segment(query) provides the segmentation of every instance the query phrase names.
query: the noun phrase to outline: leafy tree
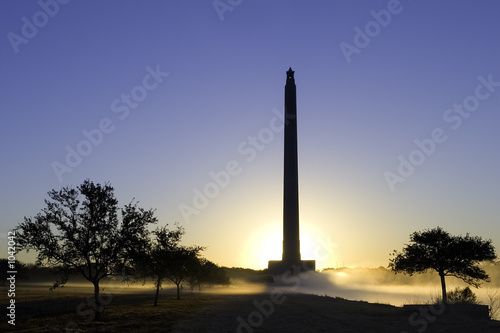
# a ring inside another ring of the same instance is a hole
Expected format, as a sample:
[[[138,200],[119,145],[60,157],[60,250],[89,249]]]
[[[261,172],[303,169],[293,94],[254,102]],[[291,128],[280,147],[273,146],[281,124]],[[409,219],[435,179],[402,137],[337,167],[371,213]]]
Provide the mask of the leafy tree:
[[[135,266],[139,276],[143,278],[152,277],[156,289],[154,302],[154,306],[158,305],[159,292],[165,279],[169,280],[175,283],[177,287],[177,299],[180,299],[180,283],[185,280],[188,276],[193,275],[198,264],[198,254],[204,248],[199,246],[187,247],[180,245],[181,238],[185,232],[182,227],[176,225],[175,230],[170,230],[165,226],[157,228],[153,233],[154,237],[150,240],[143,252],[136,255]]]
[[[467,234],[464,236],[453,236],[439,227],[433,229],[416,232],[410,235],[410,244],[406,244],[401,252],[394,251],[392,255],[395,256],[390,260],[389,267],[396,273],[403,273],[411,275],[418,273],[423,273],[429,270],[434,270],[439,274],[441,282],[443,303],[447,303],[445,276],[453,276],[461,279],[468,284],[478,287],[482,280],[489,281],[489,277],[483,269],[477,265],[483,261],[494,261],[497,257],[491,240],[483,240],[479,237],[474,237]]]
[[[201,291],[201,287],[203,276],[203,266],[204,264],[207,260],[204,258],[198,258],[198,260],[194,261],[191,266],[190,269],[190,273],[187,279],[191,292],[193,291],[196,286],[198,286],[198,290]]]
[[[142,278],[150,277],[153,279],[156,289],[154,302],[154,306],[158,305],[159,290],[162,288],[163,281],[166,277],[167,268],[170,264],[169,259],[169,252],[177,247],[184,232],[182,228],[178,226],[175,230],[169,230],[166,226],[160,227],[153,231],[154,238],[149,241],[148,245],[143,252],[137,254],[135,267]]]
[[[210,286],[211,285],[229,285],[229,278],[227,274],[225,269],[208,260],[204,260],[202,264],[201,275],[201,283],[206,283]]]
[[[169,264],[166,269],[165,274],[166,278],[175,284],[177,288],[176,298],[179,300],[180,298],[180,289],[181,283],[185,280],[190,276],[197,265],[199,260],[198,255],[204,248],[199,246],[191,246],[189,247],[180,245],[168,252],[167,257]]]
[[[226,270],[212,262],[204,258],[200,258],[196,264],[192,268],[190,276],[188,278],[188,282],[190,286],[191,292],[196,285],[200,291],[201,289],[201,285],[205,283],[209,285],[229,285],[229,278],[226,272]]]
[[[129,263],[133,255],[142,249],[147,243],[148,231],[146,225],[156,223],[153,210],[145,210],[132,203],[125,205],[121,212],[121,224],[118,217],[118,202],[114,195],[114,190],[108,182],[104,185],[96,184],[89,180],[85,180],[76,190],[65,186],[59,191],[53,190],[48,193],[49,199],[44,200],[46,207],[33,218],[27,218],[16,228],[18,235],[18,244],[22,249],[38,251],[37,264],[60,269],[64,274],[63,279],[54,285],[60,285],[65,283],[69,274],[77,272],[94,285],[94,297],[95,305],[94,318],[99,319],[102,308],[99,283],[102,279],[112,274]]]

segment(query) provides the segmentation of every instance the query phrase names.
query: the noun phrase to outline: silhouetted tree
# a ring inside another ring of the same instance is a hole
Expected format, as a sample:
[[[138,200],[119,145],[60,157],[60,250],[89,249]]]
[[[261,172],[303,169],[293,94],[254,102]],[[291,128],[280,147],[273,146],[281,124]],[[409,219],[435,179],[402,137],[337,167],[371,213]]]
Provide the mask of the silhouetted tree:
[[[166,277],[167,268],[170,264],[169,259],[169,253],[178,246],[178,244],[184,232],[183,228],[176,226],[176,230],[169,230],[166,225],[158,228],[153,232],[154,238],[150,240],[144,250],[136,256],[135,267],[142,278],[152,277],[156,289],[154,301],[154,306],[158,305],[159,290],[162,288],[163,281]]]
[[[158,305],[159,292],[165,279],[169,280],[175,283],[177,287],[177,299],[180,299],[180,283],[195,272],[196,268],[199,264],[198,253],[203,250],[203,247],[196,246],[188,247],[180,245],[181,238],[185,232],[182,227],[176,225],[175,230],[169,230],[167,226],[160,227],[153,231],[154,238],[149,239],[148,245],[144,247],[144,251],[137,254],[134,261],[137,272],[139,276],[145,279],[149,277],[153,279],[156,289],[154,302],[154,306]]]
[[[201,291],[201,285],[203,277],[203,265],[205,261],[208,261],[204,258],[197,258],[199,259],[195,261],[191,264],[190,269],[190,273],[187,279],[191,292],[194,290],[195,286],[198,286],[198,290]]]
[[[229,285],[229,278],[227,274],[225,269],[208,260],[205,260],[202,265],[201,275],[201,282],[206,283],[210,285]]]
[[[198,264],[198,254],[205,248],[198,246],[191,246],[189,247],[180,245],[168,252],[167,256],[169,264],[166,270],[166,278],[171,281],[175,284],[177,289],[176,297],[179,301],[180,297],[180,290],[181,282],[187,279],[190,275],[196,268]]]
[[[200,258],[197,263],[195,263],[191,269],[191,272],[188,278],[189,285],[192,291],[197,284],[199,290],[201,290],[201,285],[203,284],[214,285],[225,285],[229,284],[229,278],[225,270],[214,263],[204,258]]]
[[[423,273],[429,270],[435,270],[439,274],[441,281],[443,303],[447,303],[445,276],[453,276],[461,279],[468,284],[478,287],[482,280],[489,281],[489,277],[483,269],[477,265],[483,261],[494,261],[497,257],[491,240],[483,240],[479,237],[474,237],[467,234],[464,236],[452,236],[441,228],[438,227],[433,229],[416,232],[410,235],[410,244],[406,244],[401,253],[394,250],[393,254],[394,258],[390,259],[389,267],[396,273],[402,272],[411,276],[415,273]]]
[[[147,244],[148,232],[146,226],[156,222],[153,210],[145,210],[132,203],[125,205],[121,212],[121,224],[118,218],[118,202],[114,195],[114,190],[108,182],[103,186],[86,179],[77,189],[65,187],[59,191],[53,190],[48,193],[50,200],[45,200],[46,207],[33,218],[25,218],[16,229],[18,233],[18,245],[21,249],[38,251],[37,264],[61,269],[65,273],[66,279],[70,273],[77,272],[94,285],[95,306],[94,318],[99,319],[102,310],[99,283],[102,279],[112,274],[129,262],[134,253],[141,250]],[[57,285],[66,283],[63,278]]]

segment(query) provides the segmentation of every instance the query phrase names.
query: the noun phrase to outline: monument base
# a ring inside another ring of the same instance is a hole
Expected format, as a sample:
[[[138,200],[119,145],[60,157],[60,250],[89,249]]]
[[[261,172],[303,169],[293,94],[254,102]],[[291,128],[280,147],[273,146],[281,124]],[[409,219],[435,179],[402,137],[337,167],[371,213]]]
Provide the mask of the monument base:
[[[273,260],[268,261],[268,275],[280,275],[286,272],[289,272],[293,274],[297,274],[301,272],[306,271],[315,270],[315,260],[301,260],[293,261]]]

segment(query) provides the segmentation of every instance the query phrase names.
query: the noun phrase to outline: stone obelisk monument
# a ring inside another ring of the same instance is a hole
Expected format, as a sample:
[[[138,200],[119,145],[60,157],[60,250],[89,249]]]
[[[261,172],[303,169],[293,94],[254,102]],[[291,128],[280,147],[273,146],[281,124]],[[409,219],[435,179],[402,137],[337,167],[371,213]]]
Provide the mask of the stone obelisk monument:
[[[289,271],[294,272],[306,270],[315,270],[315,260],[301,260],[300,248],[299,225],[299,203],[298,180],[297,127],[296,87],[294,77],[294,71],[290,68],[286,73],[285,97],[284,120],[285,124],[284,135],[284,184],[283,207],[283,252],[281,261],[275,260],[269,261],[268,270],[270,274],[277,274]]]

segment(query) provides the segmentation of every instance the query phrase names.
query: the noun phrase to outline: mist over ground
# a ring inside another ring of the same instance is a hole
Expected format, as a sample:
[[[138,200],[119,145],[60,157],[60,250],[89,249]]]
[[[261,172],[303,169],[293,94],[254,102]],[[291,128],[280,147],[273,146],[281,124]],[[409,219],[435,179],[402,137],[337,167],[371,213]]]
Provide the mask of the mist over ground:
[[[359,267],[351,268],[344,267],[327,269],[320,272],[315,271],[303,272],[296,275],[287,274],[271,278],[265,270],[261,271],[241,268],[225,268],[230,278],[230,284],[226,286],[215,286],[202,285],[200,291],[197,286],[191,289],[187,282],[182,284],[182,293],[199,292],[233,294],[254,294],[269,293],[275,291],[286,293],[302,293],[379,303],[401,306],[405,304],[427,303],[440,297],[441,293],[439,276],[434,272],[410,276],[402,274],[397,274],[384,267],[373,268]],[[73,293],[89,294],[93,292],[92,285],[79,276],[71,276],[65,288],[58,288],[52,292],[47,291],[54,281],[54,276],[48,273],[35,276],[26,276],[21,282],[23,295],[29,295],[32,291],[37,293],[41,290],[55,297]],[[154,286],[152,280],[122,282],[120,277],[111,277],[103,280],[101,284],[102,292],[115,294],[136,293],[154,293]],[[483,304],[488,304],[487,291],[493,292],[500,289],[500,261],[493,264],[487,264],[483,267],[490,277],[491,282],[485,282],[478,288],[470,287]],[[468,285],[455,277],[446,277],[447,290],[451,291],[458,286],[462,288]],[[174,294],[175,286],[171,284],[165,283],[161,291],[162,295]]]
[[[398,306],[417,303],[427,303],[439,298],[441,294],[440,277],[434,272],[410,276],[402,274],[396,274],[385,267],[371,268],[360,267],[352,268],[343,267],[334,269],[326,269],[321,272],[303,272],[296,275],[285,274],[273,277],[274,282],[265,281],[266,276],[264,272],[260,274],[241,275],[231,278],[231,287],[216,288],[222,292],[238,292],[238,290],[259,293],[263,292],[281,291],[285,293],[294,292],[344,298],[352,300],[360,300],[369,302],[390,304]],[[485,282],[478,288],[470,287],[483,304],[488,304],[487,291],[500,290],[500,262],[484,265],[485,270],[489,274],[491,281]],[[446,277],[447,291],[451,291],[457,287],[463,288],[467,286],[464,282],[454,277]]]

